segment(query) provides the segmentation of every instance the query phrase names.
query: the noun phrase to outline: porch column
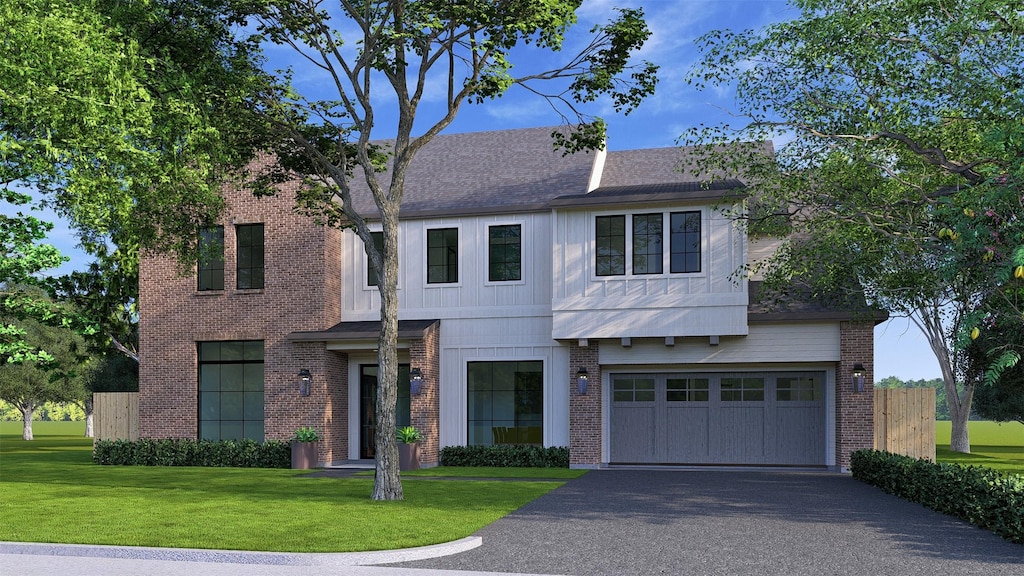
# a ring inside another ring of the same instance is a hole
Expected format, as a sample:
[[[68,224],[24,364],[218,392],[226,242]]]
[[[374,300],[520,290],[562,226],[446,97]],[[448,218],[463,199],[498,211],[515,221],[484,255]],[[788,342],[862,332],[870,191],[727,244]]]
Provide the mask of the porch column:
[[[567,378],[569,387],[570,468],[596,468],[601,464],[602,418],[602,386],[597,341],[589,341],[586,346],[581,346],[579,342],[575,341],[569,344],[569,373]],[[588,379],[586,395],[581,395],[578,390],[577,375],[581,368],[586,370]]]
[[[411,424],[423,435],[419,452],[421,466],[429,467],[439,465],[439,432],[440,366],[440,323],[435,323],[427,329],[422,339],[410,340],[409,355],[411,369],[418,368],[424,377],[420,394],[410,396]]]

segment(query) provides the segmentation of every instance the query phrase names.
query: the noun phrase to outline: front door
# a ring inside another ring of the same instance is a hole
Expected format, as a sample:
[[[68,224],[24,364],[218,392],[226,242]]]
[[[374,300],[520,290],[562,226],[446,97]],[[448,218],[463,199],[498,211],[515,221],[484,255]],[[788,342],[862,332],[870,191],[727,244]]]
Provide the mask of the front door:
[[[377,387],[379,370],[377,365],[360,365],[360,459],[375,459],[376,413]],[[410,397],[409,374],[410,370],[408,364],[400,364],[398,372],[398,395],[396,411],[396,423],[398,427],[410,425]]]

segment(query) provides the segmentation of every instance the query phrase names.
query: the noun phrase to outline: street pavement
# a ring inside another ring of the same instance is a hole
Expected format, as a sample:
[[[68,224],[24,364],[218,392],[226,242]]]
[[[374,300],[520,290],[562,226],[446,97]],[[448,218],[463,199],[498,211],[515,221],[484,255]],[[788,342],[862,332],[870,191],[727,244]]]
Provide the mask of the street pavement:
[[[594,471],[553,491],[462,541],[425,549],[366,555],[336,554],[291,554],[0,543],[0,576],[69,575],[80,576],[141,575],[236,576],[305,576],[342,574],[356,576],[462,576],[506,574],[565,575],[728,575],[787,576],[850,575],[893,576],[1024,575],[1024,546],[1006,541],[987,531],[886,494],[845,475],[825,472],[762,470],[719,470],[616,469]]]

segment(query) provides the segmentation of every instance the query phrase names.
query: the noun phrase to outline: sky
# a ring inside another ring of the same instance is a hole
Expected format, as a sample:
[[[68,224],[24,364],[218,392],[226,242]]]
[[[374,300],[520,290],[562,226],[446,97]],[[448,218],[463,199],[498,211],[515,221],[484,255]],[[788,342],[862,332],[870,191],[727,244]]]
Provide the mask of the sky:
[[[797,12],[783,0],[586,0],[577,12],[579,23],[569,32],[562,55],[556,56],[525,50],[514,54],[513,75],[547,68],[583,47],[591,37],[588,30],[614,16],[614,7],[643,7],[652,35],[639,56],[660,65],[657,92],[628,117],[615,113],[608,102],[597,101],[585,109],[589,113],[604,118],[608,126],[608,149],[619,150],[678,146],[680,137],[690,128],[700,124],[727,123],[734,108],[733,93],[726,89],[699,92],[683,80],[700,58],[694,41],[705,33],[718,29],[758,29],[771,23],[796,17]],[[884,323],[875,329],[875,379],[894,375],[904,380],[939,377],[938,363],[919,330],[907,320],[900,318]],[[463,107],[455,121],[445,132],[455,133],[558,125],[560,118],[544,100],[525,90],[514,87],[499,100]],[[327,78],[297,58],[289,48],[272,47],[267,50],[270,69],[294,66],[294,80],[299,92],[318,94],[327,86]],[[57,224],[50,241],[73,259],[59,273],[88,264],[84,256],[75,249],[74,235],[51,215],[43,215]],[[420,111],[423,118],[435,114],[444,95],[443,84],[438,82],[427,91]],[[389,102],[383,96],[377,103],[377,138],[387,138],[389,122],[394,123],[394,115],[388,115]],[[419,122],[414,130],[424,131],[428,124]]]

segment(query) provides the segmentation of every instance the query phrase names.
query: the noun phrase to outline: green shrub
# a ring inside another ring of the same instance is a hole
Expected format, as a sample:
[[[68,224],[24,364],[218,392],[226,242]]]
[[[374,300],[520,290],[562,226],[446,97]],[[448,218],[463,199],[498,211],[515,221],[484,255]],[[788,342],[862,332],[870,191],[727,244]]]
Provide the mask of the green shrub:
[[[173,466],[238,467],[269,468],[291,468],[290,444],[279,441],[269,441],[261,443],[252,440],[218,441],[183,439],[141,439],[136,441],[122,440],[97,440],[93,450],[93,462],[104,465]]]
[[[501,444],[490,446],[449,446],[442,449],[440,457],[440,466],[489,467],[524,467],[569,468],[569,447],[543,447],[532,445]]]
[[[872,450],[862,450],[852,454],[851,465],[853,477],[876,486],[887,492],[924,505],[940,512],[960,518],[1014,542],[1024,543],[1024,477],[1017,475],[1006,475],[988,468],[918,460],[905,456]]]

